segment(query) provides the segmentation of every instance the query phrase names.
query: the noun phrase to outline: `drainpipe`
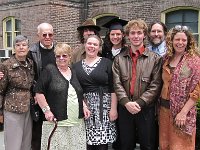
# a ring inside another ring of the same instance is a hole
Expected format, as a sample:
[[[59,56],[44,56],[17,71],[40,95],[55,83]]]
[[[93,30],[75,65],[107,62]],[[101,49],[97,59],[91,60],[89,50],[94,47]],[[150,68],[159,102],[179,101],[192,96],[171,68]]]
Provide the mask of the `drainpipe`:
[[[83,7],[84,11],[83,9],[84,13],[83,16],[83,20],[86,20],[88,16],[88,0],[84,0],[84,9]]]

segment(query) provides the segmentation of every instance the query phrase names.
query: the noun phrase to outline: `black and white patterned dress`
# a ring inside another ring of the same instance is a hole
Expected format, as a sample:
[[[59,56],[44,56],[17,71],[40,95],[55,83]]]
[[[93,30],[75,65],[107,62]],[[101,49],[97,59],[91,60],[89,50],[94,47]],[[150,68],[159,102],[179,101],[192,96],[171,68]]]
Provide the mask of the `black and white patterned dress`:
[[[113,87],[112,72],[112,63],[109,59],[105,58],[100,58],[92,67],[88,66],[85,62],[85,60],[83,60],[77,63],[73,66],[76,71],[79,81],[84,91],[85,97],[89,108],[91,112],[91,117],[90,115],[89,119],[85,120],[86,126],[86,132],[87,144],[90,145],[96,145],[112,143],[116,140],[116,130],[115,123],[109,121],[109,113],[111,106],[111,95],[114,91]]]

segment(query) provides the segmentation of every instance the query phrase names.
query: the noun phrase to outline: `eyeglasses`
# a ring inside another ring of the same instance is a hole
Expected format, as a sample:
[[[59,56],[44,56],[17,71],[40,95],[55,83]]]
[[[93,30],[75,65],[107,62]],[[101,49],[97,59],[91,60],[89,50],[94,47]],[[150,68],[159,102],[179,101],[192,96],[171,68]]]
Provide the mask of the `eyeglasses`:
[[[64,59],[68,58],[68,55],[66,54],[62,54],[64,55],[55,55],[56,59],[59,59],[64,58]]]
[[[47,38],[48,35],[49,38],[53,37],[53,33],[44,33],[41,35],[45,38]]]
[[[178,31],[183,31],[184,32],[189,30],[188,26],[185,26],[177,25],[173,28]]]

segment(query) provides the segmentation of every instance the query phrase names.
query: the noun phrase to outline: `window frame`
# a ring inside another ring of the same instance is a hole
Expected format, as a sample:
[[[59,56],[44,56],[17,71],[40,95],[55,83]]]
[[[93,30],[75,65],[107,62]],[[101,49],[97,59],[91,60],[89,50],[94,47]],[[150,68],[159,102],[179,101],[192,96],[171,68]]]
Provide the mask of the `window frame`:
[[[18,33],[21,33],[21,27],[20,28],[20,30],[15,30],[15,26],[17,21],[18,20],[20,21],[20,26],[21,26],[21,21],[20,19],[17,19],[13,16],[10,16],[3,19],[3,49],[0,50],[4,51],[3,50],[5,51],[5,55],[2,57],[0,58],[8,58],[10,54],[11,53],[13,52],[13,44],[12,44],[14,39]],[[11,31],[7,31],[6,28],[7,28],[7,24],[5,24],[9,21],[11,21]],[[7,41],[8,43],[8,33],[11,33],[11,45],[9,48]],[[11,50],[12,52],[10,52]]]
[[[161,15],[161,21],[164,23],[166,23],[166,14],[174,11],[184,10],[182,11],[187,10],[193,10],[198,11],[198,22],[197,29],[198,27],[198,32],[193,34],[194,35],[198,35],[198,41],[197,42],[200,46],[200,9],[199,8],[191,7],[174,7],[176,8],[172,8],[162,12]]]

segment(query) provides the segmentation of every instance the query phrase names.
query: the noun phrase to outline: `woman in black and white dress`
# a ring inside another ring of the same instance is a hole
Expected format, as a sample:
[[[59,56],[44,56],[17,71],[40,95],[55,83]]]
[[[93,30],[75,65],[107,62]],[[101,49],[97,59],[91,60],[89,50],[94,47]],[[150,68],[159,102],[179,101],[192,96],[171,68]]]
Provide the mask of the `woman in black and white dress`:
[[[117,119],[117,101],[115,93],[114,94],[112,75],[112,63],[109,59],[101,57],[97,55],[101,47],[101,40],[97,35],[92,35],[88,37],[85,43],[86,58],[79,62],[74,64],[73,68],[75,69],[78,79],[83,89],[86,101],[87,106],[90,110],[91,114],[89,118],[85,120],[86,126],[87,149],[90,150],[98,149],[101,150],[108,150],[108,143],[113,143],[116,139],[116,130],[114,121]]]

